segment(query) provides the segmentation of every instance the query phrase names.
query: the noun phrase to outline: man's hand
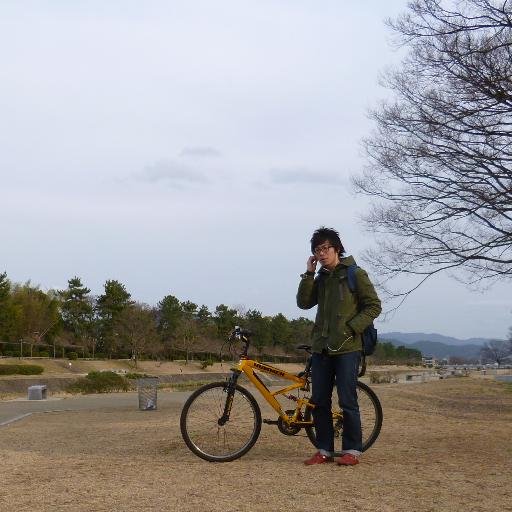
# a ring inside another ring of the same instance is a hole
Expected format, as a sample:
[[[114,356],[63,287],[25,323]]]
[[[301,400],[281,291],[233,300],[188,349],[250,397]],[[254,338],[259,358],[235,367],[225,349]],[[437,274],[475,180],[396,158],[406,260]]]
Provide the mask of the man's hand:
[[[313,272],[313,274],[316,270],[317,265],[317,261],[316,256],[313,255],[309,257],[307,261],[307,271],[309,272]]]

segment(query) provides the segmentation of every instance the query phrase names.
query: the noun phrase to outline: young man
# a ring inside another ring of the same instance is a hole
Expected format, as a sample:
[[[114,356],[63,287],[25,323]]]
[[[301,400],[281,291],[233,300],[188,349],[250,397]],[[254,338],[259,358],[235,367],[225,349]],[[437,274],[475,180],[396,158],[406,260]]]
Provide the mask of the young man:
[[[361,333],[381,313],[381,303],[367,274],[362,268],[356,267],[356,291],[352,293],[348,285],[347,268],[355,263],[353,256],[343,257],[345,251],[337,231],[323,227],[315,231],[311,239],[312,256],[308,259],[306,272],[302,274],[297,295],[297,305],[302,309],[309,309],[318,305],[315,322],[312,332],[312,402],[316,405],[313,412],[318,452],[303,463],[311,465],[333,461],[334,435],[331,411],[331,398],[335,381],[340,405],[343,411],[342,455],[335,460],[340,465],[353,465],[358,464],[362,449],[362,433],[356,387],[358,371],[362,348]],[[318,262],[321,266],[315,279],[315,273]]]

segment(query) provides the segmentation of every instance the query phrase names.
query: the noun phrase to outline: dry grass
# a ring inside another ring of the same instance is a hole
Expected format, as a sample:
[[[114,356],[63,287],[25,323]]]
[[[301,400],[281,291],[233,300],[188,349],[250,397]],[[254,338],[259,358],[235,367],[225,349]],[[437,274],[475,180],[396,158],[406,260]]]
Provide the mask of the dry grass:
[[[510,492],[512,480],[512,394],[507,387],[491,381],[466,378],[420,384],[375,386],[384,407],[385,420],[380,439],[364,456],[360,465],[354,468],[343,468],[330,464],[306,468],[301,461],[313,451],[306,437],[285,437],[272,426],[263,426],[262,435],[252,450],[240,460],[223,464],[208,463],[194,456],[182,442],[178,426],[180,405],[163,405],[157,412],[145,413],[129,408],[102,412],[55,413],[35,415],[1,429],[0,474],[0,509],[7,511],[205,511],[280,511],[288,508],[299,511],[464,511],[512,511]]]

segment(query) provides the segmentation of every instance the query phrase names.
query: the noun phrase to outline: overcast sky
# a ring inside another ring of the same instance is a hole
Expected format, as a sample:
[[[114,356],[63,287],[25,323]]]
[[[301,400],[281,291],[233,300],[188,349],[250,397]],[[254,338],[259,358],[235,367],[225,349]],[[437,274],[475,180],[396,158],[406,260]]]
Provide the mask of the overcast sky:
[[[348,252],[356,258],[373,241],[357,222],[366,204],[350,192],[349,177],[364,166],[359,140],[373,129],[366,112],[387,94],[378,84],[378,74],[401,58],[389,45],[390,33],[382,21],[404,10],[406,1],[220,0],[86,1],[46,1],[2,0],[0,7],[0,266],[15,283],[30,280],[44,288],[66,288],[67,280],[76,275],[98,295],[106,279],[119,279],[135,299],[155,305],[167,293],[214,308],[217,304],[242,305],[271,315],[281,312],[291,318],[315,315],[297,309],[295,295],[300,273],[304,271],[312,231],[322,224],[338,228]],[[512,320],[511,285],[503,284],[482,293],[472,293],[446,276],[438,276],[415,293],[388,322],[377,324],[382,331],[434,332],[461,337],[505,337]]]

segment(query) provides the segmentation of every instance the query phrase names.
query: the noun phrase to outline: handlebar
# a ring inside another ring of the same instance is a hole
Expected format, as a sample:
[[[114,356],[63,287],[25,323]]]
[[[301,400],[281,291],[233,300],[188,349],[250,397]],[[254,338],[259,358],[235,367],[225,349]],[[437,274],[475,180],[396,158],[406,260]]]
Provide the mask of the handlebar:
[[[245,357],[247,356],[250,343],[250,337],[252,334],[251,330],[241,328],[240,326],[235,326],[235,327],[228,337],[228,342],[239,341],[243,341],[244,345],[242,352],[239,357]]]
[[[246,338],[245,342],[249,340],[247,339],[253,334],[250,330],[241,328],[240,326],[235,326],[235,327],[229,336],[229,340],[238,340]]]

